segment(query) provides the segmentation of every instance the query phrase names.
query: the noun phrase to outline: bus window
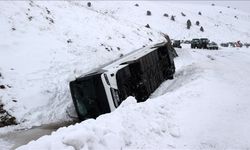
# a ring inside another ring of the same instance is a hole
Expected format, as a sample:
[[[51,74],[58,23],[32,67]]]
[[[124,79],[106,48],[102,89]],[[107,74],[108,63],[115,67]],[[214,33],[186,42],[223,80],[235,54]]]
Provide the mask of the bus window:
[[[105,113],[110,112],[110,110],[108,104],[106,95],[104,89],[101,79],[100,74],[96,75],[91,76],[93,77],[89,77],[82,79],[77,80],[70,83],[70,87],[72,95],[72,98],[75,105],[76,110],[81,119],[83,120],[91,117],[91,118],[99,116],[101,114]]]
[[[92,115],[96,116],[98,112],[98,107],[96,102],[97,100],[95,89],[92,78],[91,78],[87,80],[84,80],[73,85],[72,88],[74,90],[73,95],[75,101],[76,107],[77,112],[78,110],[79,115],[85,118],[89,116],[87,115]],[[93,110],[94,108],[94,112]]]
[[[116,74],[116,78],[118,89],[119,96],[120,100],[118,104],[118,105],[120,104],[122,100],[124,100],[129,96],[131,95],[131,84],[132,84],[130,80],[131,80],[131,74],[129,68],[129,66],[127,66],[119,70]]]

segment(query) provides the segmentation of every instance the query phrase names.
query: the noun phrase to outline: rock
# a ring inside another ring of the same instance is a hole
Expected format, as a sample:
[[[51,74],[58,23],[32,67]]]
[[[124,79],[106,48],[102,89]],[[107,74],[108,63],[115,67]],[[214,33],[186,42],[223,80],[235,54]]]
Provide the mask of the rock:
[[[144,27],[149,28],[150,28],[149,24],[148,24]]]
[[[89,7],[91,7],[91,2],[88,2],[87,5]]]
[[[148,15],[146,16],[151,16],[151,11],[148,10],[146,14]]]
[[[12,116],[5,110],[4,109],[3,107],[5,106],[2,104],[0,104],[0,127],[8,126],[11,125],[15,125],[17,124],[16,119],[16,118]]]
[[[4,85],[0,85],[0,89],[5,89],[6,87]]]
[[[163,16],[165,17],[169,17],[170,16],[166,13],[165,12]]]
[[[172,15],[171,18],[172,21],[175,21],[175,16]]]
[[[72,43],[72,41],[73,40],[69,39],[68,38],[67,43]]]

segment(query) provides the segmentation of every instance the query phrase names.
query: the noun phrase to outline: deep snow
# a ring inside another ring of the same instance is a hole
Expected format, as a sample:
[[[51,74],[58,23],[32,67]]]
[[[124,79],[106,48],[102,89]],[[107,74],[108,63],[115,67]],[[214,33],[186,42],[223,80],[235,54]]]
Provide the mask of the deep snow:
[[[34,1],[0,1],[0,73],[4,76],[0,78],[0,84],[12,86],[0,91],[0,102],[9,113],[17,118],[19,125],[0,128],[0,134],[3,135],[16,130],[29,128],[43,124],[56,123],[71,120],[65,111],[74,115],[74,110],[67,83],[76,77],[137,48],[164,40],[160,32],[168,33],[172,39],[189,39],[199,37],[207,37],[216,42],[238,41],[249,42],[250,34],[250,15],[239,10],[218,6],[181,4],[161,1],[153,2],[138,2],[94,1],[91,8],[86,7],[87,2],[75,1],[54,1],[50,2]],[[188,49],[178,51],[181,57],[176,59],[177,71],[175,80],[166,82],[153,94],[151,99],[144,103],[134,105],[134,99],[130,98],[127,103],[132,103],[131,105],[122,107],[113,113],[102,116],[96,121],[91,120],[76,126],[65,129],[61,129],[50,138],[38,141],[45,142],[44,146],[49,146],[49,139],[58,140],[56,146],[65,146],[61,141],[65,139],[66,144],[82,146],[84,141],[74,141],[75,132],[67,138],[64,134],[70,130],[77,132],[76,136],[81,136],[91,146],[106,149],[113,146],[129,148],[178,148],[243,148],[249,147],[247,139],[250,139],[245,131],[249,129],[246,125],[248,118],[247,102],[249,87],[248,73],[249,57],[248,49],[223,49],[219,51],[193,51]],[[11,141],[6,142],[0,139],[1,149],[9,149]],[[176,22],[171,21],[169,17],[163,17],[164,13],[176,16]],[[199,32],[200,26],[194,25],[197,19],[204,28],[206,32]],[[191,19],[192,25],[190,30],[186,29],[186,20]],[[89,130],[86,134],[94,134],[93,138],[88,135],[81,135],[78,130],[82,126],[81,133]],[[116,139],[113,144],[106,140],[110,138]],[[146,16],[147,9],[152,12],[152,16]],[[150,25],[151,29],[145,28],[146,23]],[[187,17],[181,16],[182,11]],[[140,7],[134,7],[137,2]],[[199,10],[203,15],[198,15]]]

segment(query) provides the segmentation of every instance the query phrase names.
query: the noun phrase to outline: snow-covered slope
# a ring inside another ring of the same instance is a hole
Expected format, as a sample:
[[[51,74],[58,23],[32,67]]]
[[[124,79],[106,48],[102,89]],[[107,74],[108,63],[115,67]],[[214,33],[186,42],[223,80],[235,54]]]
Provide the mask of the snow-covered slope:
[[[38,125],[45,123],[64,121],[69,119],[66,114],[66,110],[73,110],[72,103],[68,86],[69,81],[93,68],[117,58],[122,54],[127,53],[142,46],[159,42],[165,40],[158,32],[168,33],[171,38],[180,39],[190,39],[194,37],[207,37],[218,42],[223,41],[231,41],[240,40],[244,42],[249,42],[250,32],[250,15],[235,9],[213,6],[179,4],[168,2],[130,2],[98,1],[92,2],[91,8],[87,7],[87,2],[75,1],[46,2],[38,1],[19,1],[13,2],[10,1],[6,2],[0,2],[0,27],[0,72],[2,76],[0,79],[0,84],[7,86],[4,90],[0,89],[0,99],[3,104],[5,109],[12,115],[16,117],[18,122],[24,127]],[[187,18],[191,20],[193,25],[190,30],[186,30],[186,24]],[[199,31],[200,27],[195,25],[195,21],[200,21],[206,32]],[[169,20],[171,15],[175,16],[176,21]],[[151,16],[146,15],[147,10],[151,11]],[[143,27],[147,24],[150,24],[150,29]],[[167,13],[170,17],[164,17],[163,13]],[[1,132],[7,131],[5,127]],[[199,10],[203,15],[198,15]],[[181,16],[182,11],[186,16]],[[133,5],[137,3],[139,7]]]
[[[198,149],[246,149],[250,148],[250,136],[248,131],[250,131],[249,120],[250,111],[249,109],[250,103],[249,99],[250,95],[250,81],[249,77],[250,71],[249,67],[250,63],[250,51],[246,49],[237,50],[233,49],[225,49],[218,51],[204,51],[198,50],[185,49],[177,51],[180,56],[175,60],[177,69],[176,75],[174,80],[165,82],[160,86],[146,102],[136,104],[136,100],[130,96],[120,107],[112,113],[100,116],[95,120],[91,119],[76,125],[65,128],[61,128],[55,132],[50,136],[45,136],[36,141],[32,141],[27,145],[19,148],[18,150],[35,149],[60,149],[64,150],[79,149],[83,150],[87,149],[96,150],[125,149]]]
[[[148,24],[154,29],[163,32],[168,33],[171,38],[176,39],[190,39],[200,37],[207,37],[218,42],[222,42],[235,41],[240,40],[245,42],[249,42],[250,32],[250,14],[240,11],[236,9],[218,6],[205,5],[195,4],[183,4],[180,2],[170,2],[158,1],[156,2],[108,2],[95,2],[96,4],[95,10],[100,10],[115,18],[121,18],[133,23],[140,25],[144,25]],[[186,30],[186,23],[189,18],[191,20],[192,26],[190,30]],[[147,11],[151,11],[151,16],[146,16]],[[175,22],[170,19],[172,15],[175,16]],[[201,33],[200,28],[202,25],[205,31]],[[196,20],[200,22],[199,26],[195,25]],[[163,16],[164,14],[168,14],[168,17]],[[138,7],[134,6],[136,4],[140,5]],[[186,16],[182,16],[181,12],[182,13]],[[198,15],[200,11],[201,15]]]

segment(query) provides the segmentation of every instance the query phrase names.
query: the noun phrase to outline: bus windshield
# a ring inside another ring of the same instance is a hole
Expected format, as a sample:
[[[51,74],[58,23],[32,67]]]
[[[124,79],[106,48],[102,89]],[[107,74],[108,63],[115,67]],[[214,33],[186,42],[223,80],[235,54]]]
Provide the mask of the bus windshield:
[[[103,85],[101,78],[101,74],[93,74],[93,75],[80,78],[74,81],[70,82],[70,88],[72,97],[76,110],[77,113],[80,119],[83,120],[90,118],[95,118],[101,114],[105,113],[110,112],[107,99]]]
[[[74,92],[73,97],[75,104],[77,110],[80,116],[84,117],[84,118],[91,114],[92,116],[93,114],[98,112],[98,108],[96,101],[97,101],[96,92],[95,86],[93,78],[89,78],[89,79],[81,81],[77,83],[76,83],[72,86],[73,94]],[[93,112],[95,109],[97,112]]]

